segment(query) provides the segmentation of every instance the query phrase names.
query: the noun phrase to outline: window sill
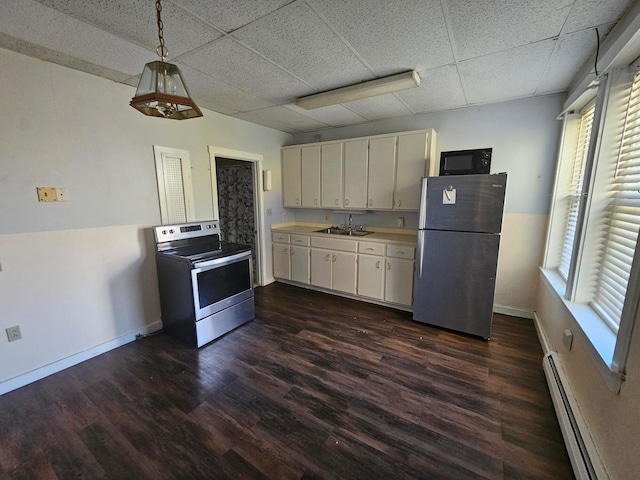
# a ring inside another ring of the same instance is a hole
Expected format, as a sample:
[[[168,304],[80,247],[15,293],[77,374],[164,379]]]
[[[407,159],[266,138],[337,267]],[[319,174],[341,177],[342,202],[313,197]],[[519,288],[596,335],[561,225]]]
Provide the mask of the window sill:
[[[613,357],[617,339],[616,335],[589,305],[570,302],[564,298],[566,285],[561,276],[554,270],[541,268],[541,276],[547,286],[556,294],[558,299],[564,304],[576,332],[580,337],[589,356],[611,391],[619,393],[623,377],[613,364]]]

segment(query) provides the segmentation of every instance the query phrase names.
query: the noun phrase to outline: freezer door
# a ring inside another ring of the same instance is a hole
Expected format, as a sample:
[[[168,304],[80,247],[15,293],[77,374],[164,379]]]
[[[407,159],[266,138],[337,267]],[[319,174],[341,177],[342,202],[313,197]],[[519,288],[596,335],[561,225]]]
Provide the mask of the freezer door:
[[[466,175],[435,177],[428,177],[423,180],[419,228],[444,230],[496,233],[500,233],[501,229],[506,185],[507,174],[495,175]]]
[[[479,336],[488,340],[491,330],[497,262],[500,235],[492,234],[421,230],[419,234],[419,247],[414,296],[413,320]]]

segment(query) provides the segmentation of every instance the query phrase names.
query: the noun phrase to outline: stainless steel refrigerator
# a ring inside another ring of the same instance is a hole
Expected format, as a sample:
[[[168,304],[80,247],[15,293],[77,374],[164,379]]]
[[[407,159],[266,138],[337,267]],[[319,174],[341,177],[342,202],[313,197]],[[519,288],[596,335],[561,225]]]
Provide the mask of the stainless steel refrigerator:
[[[490,339],[497,266],[507,177],[506,173],[492,175],[459,175],[422,178],[422,186],[418,236],[418,251],[414,292],[413,320]]]

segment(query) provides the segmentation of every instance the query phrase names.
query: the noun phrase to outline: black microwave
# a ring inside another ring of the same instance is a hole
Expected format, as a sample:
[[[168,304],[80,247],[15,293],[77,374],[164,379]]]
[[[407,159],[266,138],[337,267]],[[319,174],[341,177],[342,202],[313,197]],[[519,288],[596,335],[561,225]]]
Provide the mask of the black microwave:
[[[442,152],[441,157],[439,175],[485,174],[490,174],[490,169],[492,152],[492,148],[483,148],[485,149],[466,150]]]

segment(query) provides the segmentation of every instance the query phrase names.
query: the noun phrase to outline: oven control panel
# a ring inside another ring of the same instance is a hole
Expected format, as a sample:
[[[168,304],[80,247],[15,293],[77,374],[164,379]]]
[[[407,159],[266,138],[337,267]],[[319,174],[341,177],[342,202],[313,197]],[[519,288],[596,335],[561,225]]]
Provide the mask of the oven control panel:
[[[156,243],[161,243],[165,242],[199,237],[217,234],[220,234],[220,230],[218,221],[211,220],[202,222],[157,226],[153,228]]]

